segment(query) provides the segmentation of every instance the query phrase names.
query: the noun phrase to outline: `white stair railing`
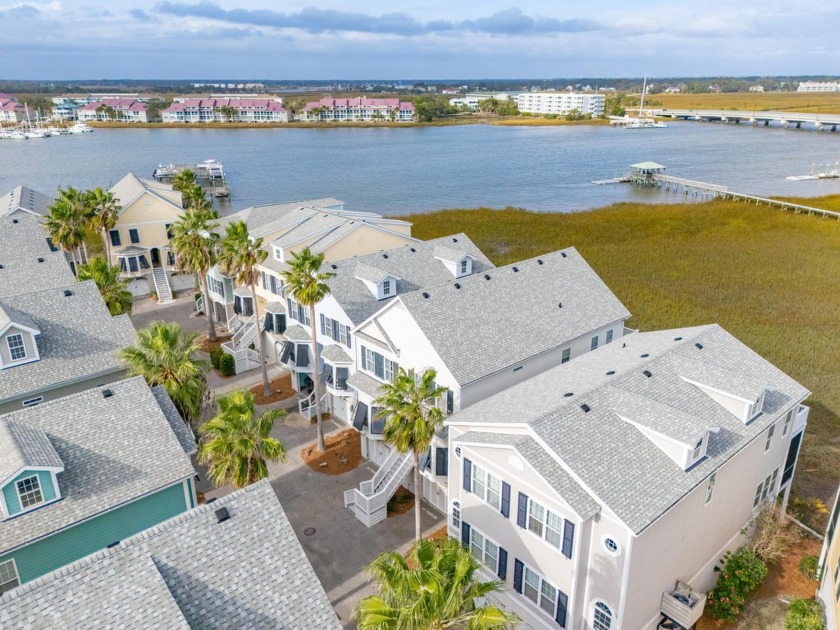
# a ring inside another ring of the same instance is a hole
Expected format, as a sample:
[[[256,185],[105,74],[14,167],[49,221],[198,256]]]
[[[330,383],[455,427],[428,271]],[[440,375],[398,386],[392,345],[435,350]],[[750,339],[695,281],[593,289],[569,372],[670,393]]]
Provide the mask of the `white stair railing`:
[[[405,454],[399,454],[391,461],[391,456],[386,460],[390,465],[386,467],[384,463],[378,472],[385,471],[379,482],[380,487],[375,490],[372,494],[368,495],[356,488],[345,492],[345,507],[351,510],[358,519],[369,528],[387,518],[387,503],[394,494],[413,464],[413,456],[411,452]],[[369,482],[362,482],[370,484],[374,481]]]
[[[306,418],[310,419],[316,415],[317,413],[315,401],[316,393],[314,389],[313,392],[306,398],[298,402],[299,408],[299,413]],[[330,394],[326,393],[321,397],[321,407],[322,411],[328,411],[329,395]]]
[[[172,291],[169,285],[166,273],[161,267],[155,267],[152,271],[152,276],[159,302],[165,302],[173,299]]]

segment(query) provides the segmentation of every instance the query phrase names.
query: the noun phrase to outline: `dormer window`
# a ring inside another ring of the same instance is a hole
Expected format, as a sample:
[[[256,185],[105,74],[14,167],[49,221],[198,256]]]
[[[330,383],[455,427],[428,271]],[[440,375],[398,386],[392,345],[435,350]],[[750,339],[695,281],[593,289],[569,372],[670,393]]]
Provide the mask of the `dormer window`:
[[[382,292],[383,296],[390,296],[391,294],[391,280],[385,280],[382,284]]]
[[[6,339],[10,355],[11,361],[17,361],[25,359],[27,355],[23,338],[21,334],[8,335]]]
[[[44,502],[43,496],[37,475],[33,475],[16,482],[16,487],[22,510],[26,510]]]
[[[705,436],[703,436],[697,443],[694,448],[692,454],[692,462],[696,462],[702,455],[703,451],[703,447]]]
[[[273,247],[274,253],[274,259],[280,262],[284,262],[283,250],[282,249],[278,247]]]
[[[461,261],[460,266],[460,275],[464,275],[468,273],[469,262],[467,258],[465,258]]]

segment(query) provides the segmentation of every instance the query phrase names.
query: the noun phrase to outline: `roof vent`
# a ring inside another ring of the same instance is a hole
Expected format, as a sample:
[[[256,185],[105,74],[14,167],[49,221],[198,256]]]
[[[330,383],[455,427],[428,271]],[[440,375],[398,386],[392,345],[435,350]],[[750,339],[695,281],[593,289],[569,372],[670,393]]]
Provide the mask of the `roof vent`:
[[[38,263],[42,263],[46,260],[42,257],[38,257],[37,260]]]
[[[384,259],[388,259],[389,258],[388,254],[384,254],[382,255]]]
[[[562,308],[562,302],[561,302],[559,303],[558,304],[558,308]]]
[[[410,247],[410,252],[415,253],[416,253],[416,249],[412,247],[411,249]]]
[[[564,252],[561,252],[561,256],[562,258],[566,258],[567,256],[568,255]]]
[[[573,392],[568,392],[564,394],[564,397],[572,397],[574,395]]]
[[[63,292],[64,296],[67,297],[72,296],[73,294],[72,290],[66,289]]]
[[[113,548],[119,545],[121,541],[118,540],[107,545],[106,548],[111,549],[109,548]]]
[[[512,271],[514,272],[518,272],[519,270],[515,265],[513,268],[512,266]]]
[[[650,378],[652,375],[652,373],[648,370],[644,370],[643,372],[644,376]]]
[[[430,297],[429,293],[425,292],[422,293],[423,298],[428,299]]]
[[[331,268],[335,270],[336,268],[337,270],[337,265],[335,264],[330,264]]]
[[[695,343],[695,347],[698,349],[703,349],[703,345],[699,343]]]
[[[544,263],[542,259],[538,259],[537,261],[538,265],[543,265]]]
[[[485,274],[484,276],[485,280],[490,280],[491,278],[489,274]]]
[[[453,238],[452,241],[457,243],[458,241],[458,239],[457,238]]]
[[[583,413],[587,413],[589,412],[591,408],[586,404],[583,404],[579,407],[585,412]]]
[[[645,353],[640,355],[640,358],[648,358],[650,355],[647,353]]]
[[[12,222],[14,224],[18,224],[18,219],[13,219]]]
[[[217,501],[217,499],[216,497],[212,497],[214,498],[207,499],[206,504],[211,504]]]
[[[218,523],[222,523],[230,518],[230,513],[226,507],[223,507],[215,511],[215,515]]]
[[[110,389],[103,389],[102,392],[103,398],[109,398],[113,396],[113,391]]]
[[[454,283],[454,287],[457,289],[460,289],[461,287],[460,283],[456,283],[458,282]]]
[[[611,370],[606,372],[606,375],[610,376],[615,374],[615,371],[613,370]]]
[[[0,269],[3,269],[3,265],[1,263],[0,265]]]
[[[676,337],[675,336],[674,341],[681,341],[683,339],[680,335],[680,337]]]

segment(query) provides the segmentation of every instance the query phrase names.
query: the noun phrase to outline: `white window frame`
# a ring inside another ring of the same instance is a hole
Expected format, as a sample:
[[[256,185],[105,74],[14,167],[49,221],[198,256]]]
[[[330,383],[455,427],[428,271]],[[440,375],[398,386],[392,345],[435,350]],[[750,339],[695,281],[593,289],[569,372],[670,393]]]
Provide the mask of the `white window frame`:
[[[453,501],[452,504],[452,509],[451,526],[460,532],[461,526],[460,501]]]
[[[770,449],[772,445],[772,441],[775,431],[776,425],[775,421],[769,428],[767,432],[766,440],[764,449],[764,453],[767,453]]]
[[[460,261],[460,272],[462,275],[468,273],[468,260],[465,258]]]
[[[704,505],[710,503],[713,497],[715,483],[716,481],[716,471],[710,475],[707,485],[706,495]]]
[[[552,584],[547,580],[538,572],[530,568],[527,564],[523,563],[522,582],[522,595],[544,614],[548,614],[553,619],[555,618],[557,609],[557,601],[559,589]],[[545,597],[544,585],[554,591],[554,597],[551,603],[551,609],[549,612],[542,604]],[[526,586],[536,589],[536,600],[529,595]],[[536,587],[528,582],[529,573],[538,580]]]
[[[45,502],[44,493],[40,483],[39,475],[34,474],[15,481],[15,488],[22,511],[27,511],[35,508]],[[29,490],[23,490],[20,485],[30,481],[34,479],[34,483]],[[31,494],[34,499],[37,496],[39,500],[32,502],[27,505],[23,504],[26,499],[24,498]]]
[[[570,361],[571,355],[571,348],[566,348],[562,350],[561,359],[561,364],[563,364],[569,361]]]
[[[612,555],[620,555],[621,547],[615,539],[614,537],[608,535],[604,536],[602,541],[604,546],[605,550]],[[610,543],[615,546],[614,550],[610,544]]]
[[[593,630],[611,630],[614,617],[611,609],[604,601],[597,601],[593,603],[592,626]],[[604,619],[599,619],[599,615]]]
[[[387,297],[391,295],[391,281],[389,280],[384,280],[382,284],[382,288],[383,296]]]
[[[782,436],[783,437],[787,435],[791,425],[793,417],[794,410],[792,409],[787,412],[784,420]]]
[[[502,483],[501,479],[497,477],[482,467],[473,463],[471,474],[471,488],[470,492],[497,511],[501,511],[501,503]],[[480,487],[480,492],[475,488]],[[493,502],[495,497],[498,502]]]
[[[10,356],[11,362],[16,362],[24,360],[27,358],[26,345],[24,341],[22,333],[14,333],[6,337],[6,341]],[[19,357],[15,357],[14,354],[16,350],[20,350],[23,354]],[[19,341],[20,345],[12,346],[12,339]]]
[[[10,565],[13,576],[4,581],[0,581],[0,594],[8,591],[20,585],[20,578],[14,558],[2,562],[0,562],[0,571],[6,567]],[[3,580],[3,574],[0,572],[0,580]],[[8,586],[13,583],[13,585]]]
[[[597,349],[597,348],[599,344],[599,337],[600,336],[596,335],[591,338],[590,349],[590,351]]]
[[[608,344],[613,340],[613,334],[614,334],[612,329],[608,330],[606,333],[605,343]]]
[[[529,497],[528,502],[526,525],[526,530],[538,537],[556,549],[562,552],[563,539],[565,523],[563,518],[555,512]],[[559,522],[559,529],[549,525],[550,517],[556,518]],[[557,538],[557,545],[549,537],[549,531],[556,532]],[[537,516],[534,511],[541,512],[541,516]]]
[[[485,566],[492,571],[494,575],[498,573],[499,553],[500,545],[482,532],[471,526],[470,531],[469,549],[473,556],[481,562]],[[488,554],[488,545],[495,547],[495,558],[492,554]],[[481,542],[479,545],[473,537],[481,537]],[[475,547],[480,547],[480,553],[476,553]],[[488,558],[493,559],[492,563],[488,562]]]
[[[705,439],[705,434],[695,446],[692,452],[692,462],[696,462],[701,456],[703,451],[703,446]]]

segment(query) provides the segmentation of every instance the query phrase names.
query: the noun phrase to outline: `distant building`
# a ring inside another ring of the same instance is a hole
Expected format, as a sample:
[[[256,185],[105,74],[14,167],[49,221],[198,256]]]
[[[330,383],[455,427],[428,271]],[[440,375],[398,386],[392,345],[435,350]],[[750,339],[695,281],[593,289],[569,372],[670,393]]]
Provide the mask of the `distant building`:
[[[594,117],[603,115],[605,107],[605,96],[601,94],[584,94],[572,92],[530,92],[518,94],[514,97],[520,112],[536,114],[553,114],[564,115],[576,110],[582,114],[590,114]]]
[[[797,92],[840,92],[840,82],[824,82],[808,81],[806,82],[800,82],[797,89]]]
[[[406,122],[414,119],[414,105],[410,102],[402,102],[395,98],[361,98],[343,99],[323,98],[319,101],[308,102],[299,115],[301,121],[374,121],[378,120]]]
[[[212,94],[210,98],[191,98],[179,99],[161,113],[163,122],[199,123],[226,122],[230,120],[240,122],[288,122],[291,118],[289,110],[284,107],[280,98],[271,98],[216,96]],[[222,108],[232,108],[236,113],[231,113]]]
[[[761,93],[765,92],[765,90],[763,86],[759,85],[754,85],[756,86],[750,86],[749,88],[749,92],[754,93]]]
[[[493,98],[498,101],[504,101],[513,100],[517,95],[516,93],[502,92],[495,93],[489,92],[480,92],[476,93],[468,93],[461,97],[450,99],[450,105],[457,107],[466,106],[473,111],[477,111],[479,102],[485,100]]]
[[[0,122],[21,122],[25,117],[25,106],[12,96],[4,93],[0,93]]]
[[[682,90],[678,87],[674,86],[669,86],[664,89],[665,94],[666,93],[680,93],[681,91]]]
[[[78,120],[83,122],[116,120],[122,122],[149,122],[147,104],[137,99],[120,97],[122,98],[106,98],[99,101],[92,101],[78,108],[77,113]]]

